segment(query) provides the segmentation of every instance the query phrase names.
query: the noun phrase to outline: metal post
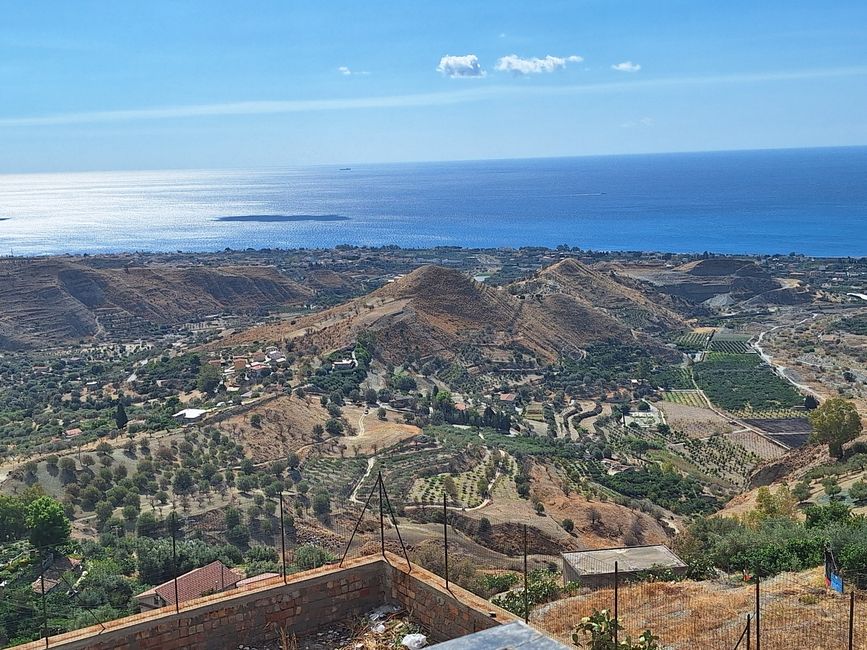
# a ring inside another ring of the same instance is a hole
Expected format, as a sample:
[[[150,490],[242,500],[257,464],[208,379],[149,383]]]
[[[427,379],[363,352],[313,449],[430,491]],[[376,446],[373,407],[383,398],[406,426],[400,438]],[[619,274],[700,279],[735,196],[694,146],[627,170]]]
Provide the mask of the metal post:
[[[176,613],[179,613],[179,594],[177,576],[177,566],[176,543],[176,537],[177,519],[176,512],[172,510],[172,546],[173,560],[172,565],[173,579]]]
[[[377,487],[377,483],[375,483],[365,501],[361,513],[356,521],[355,525],[338,566],[341,567],[346,558],[352,543],[369,505],[375,491]]]
[[[848,642],[848,650],[854,650],[854,620],[855,598],[855,592],[854,590],[850,592],[849,615]]]
[[[446,589],[449,590],[449,566],[448,562],[449,558],[448,543],[448,536],[447,531],[448,527],[447,520],[447,496],[444,490],[443,495],[443,526],[444,548],[444,555],[445,577]]]
[[[615,646],[618,646],[618,636],[619,620],[618,616],[619,594],[619,565],[618,561],[615,561],[614,568],[614,636]]]
[[[48,635],[48,624],[47,609],[45,597],[45,588],[44,575],[45,569],[44,558],[41,558],[40,565],[41,571],[40,576],[42,607],[43,623],[43,634],[45,638],[45,645],[47,649],[49,644]]]
[[[747,614],[746,642],[746,650],[751,650],[751,615]]]
[[[756,645],[756,650],[761,650],[760,616],[760,581],[758,577],[756,579],[755,602],[755,609]]]
[[[405,544],[403,542],[398,523],[389,499],[387,491],[383,484],[382,490],[385,500],[385,504],[388,509],[391,521],[398,538],[402,550],[407,563],[409,572],[411,573],[412,569],[411,563],[409,559]]]
[[[525,616],[524,614],[525,623],[528,623],[529,613],[529,604],[528,600],[529,596],[528,589],[528,553],[527,530],[527,525],[524,523],[523,536],[523,542],[524,558],[523,567],[524,589],[523,593],[524,609]]]
[[[381,535],[381,552],[383,557],[385,557],[384,523],[383,487],[381,471],[378,476],[379,498],[380,521]]]
[[[285,537],[284,506],[283,493],[282,490],[279,494],[280,508],[281,541],[282,553],[282,568],[284,585],[287,581],[286,552]]]

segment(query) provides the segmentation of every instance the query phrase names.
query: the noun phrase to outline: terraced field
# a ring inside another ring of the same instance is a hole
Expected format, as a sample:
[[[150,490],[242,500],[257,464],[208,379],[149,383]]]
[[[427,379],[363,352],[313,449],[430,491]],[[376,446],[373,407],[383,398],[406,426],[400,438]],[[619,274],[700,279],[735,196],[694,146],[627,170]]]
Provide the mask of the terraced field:
[[[469,471],[451,475],[456,487],[458,496],[458,502],[451,504],[466,507],[474,507],[480,505],[484,499],[484,495],[479,492],[480,482],[487,484],[490,479],[488,477],[492,472],[491,455],[489,454],[484,460]],[[444,490],[444,480],[448,473],[442,473],[434,476],[417,479],[414,483],[406,503],[421,504],[441,504]]]
[[[366,470],[367,462],[366,458],[349,458],[345,459],[330,457],[319,457],[306,462],[301,468],[301,474],[311,487],[323,487],[332,495],[342,497],[348,497],[357,482],[363,475]]]
[[[359,489],[359,498],[365,498],[372,488],[378,474],[381,470],[389,494],[394,500],[407,501],[414,484],[418,479],[448,472],[460,464],[460,452],[443,447],[412,449],[402,446],[393,453],[386,456],[382,455],[378,456],[371,472]]]

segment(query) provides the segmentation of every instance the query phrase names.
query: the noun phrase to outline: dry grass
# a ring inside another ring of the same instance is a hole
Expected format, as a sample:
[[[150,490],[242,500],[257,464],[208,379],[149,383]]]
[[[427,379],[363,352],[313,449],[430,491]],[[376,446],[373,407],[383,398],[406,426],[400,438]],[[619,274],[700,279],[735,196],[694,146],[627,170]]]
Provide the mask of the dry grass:
[[[656,404],[664,413],[668,424],[674,429],[682,432],[691,437],[698,438],[704,438],[716,434],[727,434],[734,430],[727,420],[711,410],[667,401],[661,401]]]
[[[312,432],[315,424],[324,424],[329,416],[317,399],[292,397],[283,395],[263,402],[244,413],[232,416],[216,424],[219,430],[244,446],[246,455],[258,462],[280,459],[285,459],[289,452],[297,451],[316,442]],[[261,415],[261,425],[255,428],[250,421],[254,414]]]
[[[731,650],[744,630],[747,614],[755,611],[755,586],[738,582],[709,581],[701,582],[678,582],[639,583],[620,587],[619,614],[628,634],[636,636],[647,627],[660,637],[663,647],[678,650],[708,649]],[[761,613],[762,647],[766,650],[788,650],[792,649],[831,650],[846,647],[849,598],[826,591],[821,568],[804,572],[784,574],[764,581],[761,586]],[[575,624],[595,609],[613,609],[613,589],[600,589],[540,607],[531,616],[531,622],[562,641],[569,642]],[[867,639],[867,602],[862,596],[856,603],[856,647],[866,647]]]
[[[371,455],[420,434],[422,431],[417,426],[404,423],[401,419],[401,415],[393,411],[387,412],[387,421],[380,421],[376,414],[376,408],[372,408],[365,415],[363,407],[348,406],[343,408],[344,416],[359,434],[339,438],[339,443],[346,446],[352,455]]]

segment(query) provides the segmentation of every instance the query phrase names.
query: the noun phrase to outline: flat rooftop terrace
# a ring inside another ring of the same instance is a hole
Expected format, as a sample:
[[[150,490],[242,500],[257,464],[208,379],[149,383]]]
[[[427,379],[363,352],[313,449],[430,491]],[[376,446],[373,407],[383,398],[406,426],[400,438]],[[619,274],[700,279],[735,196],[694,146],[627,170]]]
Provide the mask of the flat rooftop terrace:
[[[454,640],[517,621],[514,615],[452,583],[447,590],[441,578],[416,565],[409,567],[404,559],[387,552],[347,561],[340,567],[331,565],[285,577],[279,576],[182,603],[177,611],[173,605],[17,646],[15,650],[39,650],[47,647],[62,650],[221,650],[246,646],[255,648],[279,647],[281,638],[303,637],[348,621],[356,621],[369,612],[385,604],[396,606],[425,631],[430,644]],[[531,636],[544,639],[539,633],[522,624],[505,635]],[[445,648],[498,648],[492,636],[487,644],[451,646]],[[553,646],[533,646],[526,647],[563,648],[557,644]]]

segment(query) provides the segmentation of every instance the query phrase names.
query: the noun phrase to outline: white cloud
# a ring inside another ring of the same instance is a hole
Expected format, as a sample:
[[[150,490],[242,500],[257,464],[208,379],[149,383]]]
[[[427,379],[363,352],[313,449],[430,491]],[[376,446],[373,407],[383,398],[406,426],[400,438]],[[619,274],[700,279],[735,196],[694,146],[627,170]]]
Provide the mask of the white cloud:
[[[483,77],[486,73],[482,68],[476,55],[472,54],[459,56],[447,55],[442,57],[436,70],[446,76],[454,78],[473,77]]]
[[[345,76],[358,75],[365,76],[371,74],[367,71],[357,71],[353,70],[346,66],[341,66],[336,69],[340,74]]]
[[[582,57],[574,55],[566,57],[558,57],[549,55],[542,59],[538,58],[523,58],[513,54],[502,57],[498,60],[496,67],[497,71],[510,72],[517,75],[522,75],[546,73],[550,73],[566,67],[567,63],[577,63],[583,61]]]
[[[653,118],[649,117],[643,117],[637,120],[632,120],[622,123],[620,127],[624,128],[649,127],[654,124]]]
[[[624,72],[636,72],[641,69],[641,65],[633,63],[632,61],[625,61],[611,66],[613,70]]]

